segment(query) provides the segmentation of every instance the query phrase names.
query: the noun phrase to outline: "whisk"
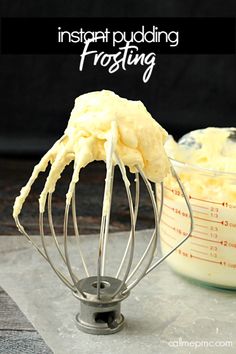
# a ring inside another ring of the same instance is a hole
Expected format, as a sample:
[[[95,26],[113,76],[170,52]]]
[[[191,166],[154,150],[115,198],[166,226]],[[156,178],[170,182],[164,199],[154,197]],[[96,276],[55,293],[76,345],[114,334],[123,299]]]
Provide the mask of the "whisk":
[[[123,152],[119,148],[118,126],[116,120],[111,120],[109,132],[105,140],[100,130],[97,135],[96,146],[95,152],[94,138],[85,134],[81,135],[81,129],[79,129],[80,135],[68,125],[65,135],[56,143],[35,167],[33,173],[25,187],[21,191],[20,196],[16,198],[13,214],[18,229],[33,245],[49,264],[61,281],[73,292],[74,296],[80,300],[80,310],[76,317],[76,323],[79,329],[85,332],[93,334],[107,334],[114,333],[122,329],[124,325],[124,317],[121,313],[121,302],[129,296],[131,290],[147,275],[188,239],[192,231],[193,225],[192,211],[187,196],[179,178],[170,163],[168,161],[169,170],[175,178],[184,197],[189,212],[190,222],[189,233],[169,252],[159,258],[156,258],[160,233],[159,227],[162,211],[164,194],[163,189],[163,181],[156,182],[154,191],[151,183],[146,176],[145,169],[137,158],[132,166],[135,176],[135,197],[133,198],[131,191],[131,184],[127,175]],[[94,155],[99,150],[104,154],[103,158],[106,164],[106,174],[96,268],[91,276],[89,272],[85,258],[80,246],[80,236],[76,209],[76,195],[75,186],[78,181],[80,168],[85,166],[94,159]],[[110,239],[109,230],[114,174],[116,167],[120,170],[127,197],[130,216],[130,231],[123,256],[113,276],[109,276],[106,266],[107,252],[107,247]],[[21,224],[19,218],[20,211],[32,185],[40,172],[45,170],[49,161],[53,163],[39,201],[39,226],[41,247],[34,241],[34,237],[30,236]],[[140,178],[142,179],[149,195],[154,217],[154,229],[143,253],[135,264],[134,259],[136,236],[136,226],[140,201]],[[72,179],[66,197],[63,228],[63,247],[61,247],[58,236],[56,234],[52,214],[52,196],[61,173],[68,163],[75,159]],[[64,269],[57,265],[49,253],[44,230],[45,223],[44,218],[46,202],[48,221],[52,238]],[[79,276],[78,271],[71,261],[68,243],[71,237],[75,237],[78,242],[78,252],[86,277]],[[71,211],[74,236],[68,236],[68,228],[70,207]],[[73,134],[73,144],[70,140]],[[97,106],[98,102],[96,101],[93,105]],[[75,150],[75,140],[77,145]]]

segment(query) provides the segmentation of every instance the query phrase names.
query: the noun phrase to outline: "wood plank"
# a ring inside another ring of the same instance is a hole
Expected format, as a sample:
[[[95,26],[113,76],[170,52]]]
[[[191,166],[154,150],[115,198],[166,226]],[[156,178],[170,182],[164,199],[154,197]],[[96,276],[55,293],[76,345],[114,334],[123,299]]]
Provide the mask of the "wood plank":
[[[0,286],[0,354],[38,354],[36,353],[45,354],[51,354],[53,353],[36,330],[26,317],[21,311],[16,304],[4,290]]]

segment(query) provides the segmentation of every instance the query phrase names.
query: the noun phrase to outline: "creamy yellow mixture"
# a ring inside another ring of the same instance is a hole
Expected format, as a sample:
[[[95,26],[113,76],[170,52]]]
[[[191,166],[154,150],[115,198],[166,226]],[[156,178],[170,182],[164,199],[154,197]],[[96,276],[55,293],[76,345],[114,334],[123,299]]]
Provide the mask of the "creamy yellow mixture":
[[[211,284],[224,287],[236,288],[236,260],[235,256],[236,244],[236,153],[235,128],[209,128],[201,130],[194,131],[189,134],[187,139],[181,138],[181,144],[176,143],[173,138],[169,138],[165,146],[168,156],[174,159],[173,165],[181,180],[190,199],[194,220],[194,227],[190,238],[167,259],[168,263],[178,272],[186,276]],[[189,231],[189,214],[182,194],[174,178],[169,175],[164,179],[165,193],[163,212],[161,223],[161,242],[163,253],[169,252]]]
[[[80,96],[75,100],[75,105],[73,109],[66,129],[63,136],[52,147],[35,167],[31,176],[26,186],[22,188],[20,195],[16,198],[13,210],[13,215],[16,219],[22,208],[24,202],[30,191],[32,185],[40,172],[46,170],[49,161],[52,165],[47,179],[39,200],[40,208],[40,212],[44,212],[46,199],[48,194],[54,191],[56,183],[65,167],[74,159],[74,171],[67,195],[66,203],[69,204],[76,184],[79,178],[79,174],[81,169],[91,162],[97,160],[107,160],[109,154],[109,150],[108,142],[112,143],[114,151],[119,157],[125,166],[129,167],[131,172],[136,172],[137,166],[142,169],[148,179],[154,182],[160,182],[170,172],[169,161],[163,146],[167,137],[167,133],[152,117],[141,101],[133,101],[122,98],[110,91],[103,90],[101,91],[88,93]],[[113,157],[113,164],[117,163],[115,157]]]
[[[233,174],[236,173],[236,140],[228,138],[236,131],[232,128],[228,129],[222,128],[208,128],[191,132],[188,136],[196,143],[189,146],[186,144],[177,144],[171,136],[164,146],[169,157],[187,164],[180,166],[176,165],[177,171],[189,194],[199,195],[198,197],[214,200],[216,198],[223,201],[236,201],[236,184],[231,181],[236,178]],[[175,181],[170,176],[166,178],[166,184],[173,184],[177,185]],[[208,169],[208,172],[202,169],[200,168]]]
[[[224,172],[236,172],[236,135],[234,140],[229,138],[233,131],[233,128],[229,129],[223,128],[216,128],[210,127],[205,129],[193,131],[189,133],[189,138],[196,142],[191,146],[176,143],[171,136],[165,144],[165,148],[169,157],[181,162],[185,162],[189,164],[196,165],[206,168]]]

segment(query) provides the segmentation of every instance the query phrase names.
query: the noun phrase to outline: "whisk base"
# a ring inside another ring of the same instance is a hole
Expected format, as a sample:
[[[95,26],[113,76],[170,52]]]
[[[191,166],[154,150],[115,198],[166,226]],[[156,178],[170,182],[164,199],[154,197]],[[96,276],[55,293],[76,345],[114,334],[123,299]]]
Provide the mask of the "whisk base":
[[[120,331],[123,327],[125,322],[124,317],[121,313],[121,301],[127,297],[129,293],[122,295],[122,290],[126,289],[125,285],[116,296],[113,295],[122,283],[119,279],[111,278],[113,277],[103,276],[100,278],[101,282],[100,284],[101,288],[100,298],[97,297],[97,276],[92,276],[79,281],[77,285],[82,293],[77,293],[73,294],[80,300],[80,311],[76,316],[76,322],[77,326],[81,331],[92,334],[111,334]]]
[[[80,319],[80,314],[76,314],[76,324],[79,330],[89,334],[100,335],[104,335],[111,334],[115,333],[119,331],[123,328],[125,323],[124,316],[120,313],[119,319],[115,321],[115,327],[113,321],[113,328],[108,326],[111,325],[105,322],[97,323],[93,324],[85,323]]]

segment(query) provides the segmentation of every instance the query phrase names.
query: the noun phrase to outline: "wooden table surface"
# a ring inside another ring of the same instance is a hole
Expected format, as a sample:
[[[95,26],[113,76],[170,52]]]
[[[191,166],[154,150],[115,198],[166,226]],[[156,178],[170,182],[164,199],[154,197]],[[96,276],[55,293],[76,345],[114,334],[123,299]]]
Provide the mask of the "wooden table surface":
[[[15,303],[4,290],[0,286],[0,354],[52,354],[51,350],[46,344],[42,338],[37,331],[27,319]]]
[[[78,221],[81,234],[95,233],[99,232],[100,226],[105,174],[105,164],[101,162],[94,162],[81,171],[80,180],[77,187],[77,209]],[[0,224],[0,235],[17,235],[17,230],[12,215],[12,208],[15,198],[30,177],[33,167],[40,160],[33,158],[24,159],[16,158],[0,158],[0,213],[1,217]],[[125,189],[119,172],[116,170],[112,207],[110,232],[129,230],[130,225],[129,210]],[[21,217],[22,223],[31,234],[38,234],[38,198],[48,173],[48,169],[45,174],[42,173],[34,185],[24,208],[23,208]],[[56,231],[62,233],[64,209],[65,205],[65,196],[71,176],[72,168],[69,166],[62,175],[62,177],[59,181],[53,199],[53,215]],[[153,220],[153,215],[150,200],[148,194],[142,185],[142,190],[140,202],[139,218],[137,224],[137,229],[153,228]],[[130,176],[130,181],[134,182],[134,174]],[[73,232],[72,227],[69,227],[69,234]]]

